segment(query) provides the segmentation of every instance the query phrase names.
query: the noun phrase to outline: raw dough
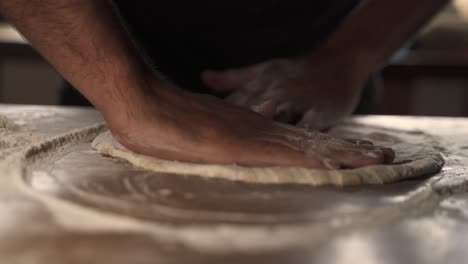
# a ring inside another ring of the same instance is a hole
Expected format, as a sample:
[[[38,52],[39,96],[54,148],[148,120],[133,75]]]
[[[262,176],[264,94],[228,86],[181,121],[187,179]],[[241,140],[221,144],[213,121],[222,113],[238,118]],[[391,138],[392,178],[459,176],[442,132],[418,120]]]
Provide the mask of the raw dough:
[[[158,159],[137,154],[130,151],[117,142],[112,136],[110,132],[106,132],[100,135],[93,141],[92,146],[101,153],[107,155],[124,159],[136,166],[145,169],[158,172],[192,175],[210,178],[216,178],[262,184],[302,184],[316,186],[330,185],[345,186],[364,184],[384,184],[406,179],[414,178],[439,172],[444,163],[444,159],[433,147],[422,144],[415,145],[407,143],[394,136],[388,136],[377,131],[365,135],[350,130],[346,135],[352,134],[364,138],[369,138],[377,144],[392,147],[396,152],[396,159],[393,165],[379,165],[369,166],[357,169],[333,170],[324,170],[289,167],[276,167],[256,168],[233,165],[212,165],[188,163]]]

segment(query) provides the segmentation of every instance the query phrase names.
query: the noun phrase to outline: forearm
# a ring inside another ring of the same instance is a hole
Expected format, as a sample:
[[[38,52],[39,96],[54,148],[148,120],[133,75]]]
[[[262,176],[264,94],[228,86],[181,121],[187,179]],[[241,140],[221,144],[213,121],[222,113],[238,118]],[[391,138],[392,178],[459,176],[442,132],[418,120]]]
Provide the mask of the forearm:
[[[144,86],[134,85],[147,70],[145,65],[133,46],[108,1],[104,0],[83,1],[77,0],[0,0],[0,12],[7,17],[40,53],[69,81],[78,89],[101,111],[106,112],[111,108],[120,109],[144,91],[137,90]],[[132,85],[135,89],[129,90]]]
[[[350,57],[354,60],[358,60],[360,64],[364,64],[368,67],[374,67],[387,61],[391,55],[407,41],[438,11],[450,0],[427,0],[423,2],[419,1],[393,0],[368,0],[363,3],[355,10],[329,39],[324,43],[325,52],[335,53],[345,57]]]

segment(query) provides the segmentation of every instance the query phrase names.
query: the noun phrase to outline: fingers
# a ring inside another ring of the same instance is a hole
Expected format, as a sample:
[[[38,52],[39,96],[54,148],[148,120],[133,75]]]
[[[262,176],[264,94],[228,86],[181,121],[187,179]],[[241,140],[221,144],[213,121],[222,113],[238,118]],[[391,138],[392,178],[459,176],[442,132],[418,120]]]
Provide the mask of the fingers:
[[[374,165],[393,162],[394,153],[391,149],[368,144],[368,141],[362,141],[366,144],[359,145],[335,138],[323,134],[313,137],[305,135],[292,136],[288,136],[284,134],[276,133],[266,133],[260,138],[255,138],[255,142],[263,142],[278,145],[296,152],[294,156],[297,158],[298,153],[303,155],[309,159],[313,159],[320,162],[321,166],[328,169],[351,168],[356,168],[370,165]],[[308,166],[313,167],[317,167],[317,162],[311,163],[305,163],[304,159],[300,164],[309,164]],[[275,162],[282,162],[280,161],[275,159]],[[289,156],[284,158],[288,160]]]
[[[380,151],[365,151],[353,149],[336,149],[332,151],[328,155],[334,159],[339,160],[343,167],[348,168],[356,168],[365,166],[372,165],[382,164],[384,160],[383,153]]]
[[[393,162],[395,155],[394,151],[389,148],[378,146],[374,146],[370,141],[351,139],[344,140],[332,137],[322,133],[309,131],[283,124],[278,124],[277,122],[278,131],[277,133],[282,135],[299,149],[310,155],[319,155],[335,161],[342,167],[351,168],[355,168],[370,165],[389,163]]]
[[[343,145],[339,146],[325,146],[325,150],[322,151],[328,154],[327,155],[333,159],[339,160],[344,167],[349,168],[354,168],[372,165],[385,164],[391,163],[394,159],[395,155],[393,149],[378,146],[370,145],[357,145],[347,142]]]
[[[340,165],[336,162],[330,159],[322,157],[323,158],[316,157],[294,149],[290,147],[273,142],[257,141],[250,144],[252,152],[246,153],[243,157],[243,165],[250,165],[259,166],[260,163],[264,166],[296,167],[299,167],[321,169],[339,169]]]
[[[230,103],[237,106],[249,109],[276,121],[293,124],[301,120],[302,114],[294,110],[291,102],[285,102],[278,104],[281,93],[277,93],[282,89],[277,89],[274,84],[265,85],[265,84],[260,85],[259,80],[254,78],[254,70],[229,70],[221,72],[213,71],[203,71],[202,76],[203,82],[210,88],[221,93],[230,93],[225,99]]]
[[[369,148],[374,148],[378,150],[383,154],[384,162],[384,163],[388,164],[393,162],[395,158],[395,153],[393,149],[385,147],[378,146],[374,146],[374,144],[370,141],[358,139],[343,139],[346,141],[353,144],[363,147],[367,146]]]
[[[386,156],[380,149],[366,151],[355,149],[337,149],[330,151],[322,151],[310,150],[305,152],[283,144],[277,144],[277,142],[270,142],[270,144],[262,144],[261,151],[266,155],[259,155],[256,159],[252,157],[251,161],[258,162],[267,165],[275,164],[277,166],[294,166],[311,168],[326,169],[357,168],[372,165],[384,164]]]

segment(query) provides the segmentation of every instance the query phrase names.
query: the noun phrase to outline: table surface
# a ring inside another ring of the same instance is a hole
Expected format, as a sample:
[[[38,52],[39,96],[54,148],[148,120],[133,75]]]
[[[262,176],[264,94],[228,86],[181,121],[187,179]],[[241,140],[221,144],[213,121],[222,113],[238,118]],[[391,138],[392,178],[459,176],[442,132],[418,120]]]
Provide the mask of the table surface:
[[[353,121],[369,126],[383,127],[393,131],[424,132],[429,143],[440,149],[446,160],[446,166],[438,175],[381,186],[373,185],[341,188],[276,185],[256,185],[195,177],[146,172],[119,160],[102,156],[91,149],[90,144],[94,134],[68,142],[61,140],[66,136],[84,130],[95,131],[101,128],[94,125],[102,121],[101,115],[92,109],[33,106],[0,105],[0,114],[22,128],[16,132],[1,130],[0,145],[0,207],[3,212],[0,224],[0,258],[7,263],[270,263],[446,263],[465,263],[467,258],[468,228],[468,119],[382,116],[356,117]],[[27,143],[8,144],[8,137],[17,137]]]

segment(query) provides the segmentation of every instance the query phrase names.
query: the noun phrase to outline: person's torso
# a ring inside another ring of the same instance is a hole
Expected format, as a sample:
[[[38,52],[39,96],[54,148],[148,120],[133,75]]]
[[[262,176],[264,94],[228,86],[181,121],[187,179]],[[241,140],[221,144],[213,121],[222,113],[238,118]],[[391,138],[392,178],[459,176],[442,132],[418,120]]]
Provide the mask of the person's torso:
[[[332,32],[353,8],[357,5],[360,0],[324,0],[320,1],[298,0],[217,1],[213,0],[187,1],[178,0],[164,1],[138,1],[114,0],[120,13],[135,38],[141,43],[156,66],[173,78],[195,78],[198,73],[205,68],[218,69],[237,67],[256,63],[273,58],[297,55],[315,47]],[[179,71],[182,77],[177,77]]]

